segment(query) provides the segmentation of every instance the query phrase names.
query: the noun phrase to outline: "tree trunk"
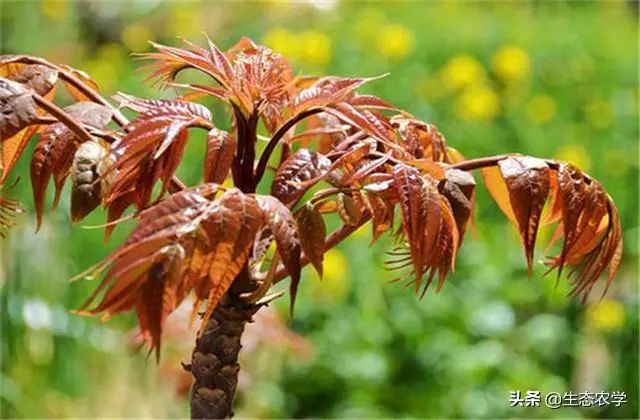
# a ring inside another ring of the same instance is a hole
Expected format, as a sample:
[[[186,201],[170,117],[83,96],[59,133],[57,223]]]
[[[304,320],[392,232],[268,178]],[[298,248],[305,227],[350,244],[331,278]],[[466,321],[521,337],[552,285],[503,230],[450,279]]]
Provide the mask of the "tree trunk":
[[[216,308],[201,335],[197,338],[195,347],[193,351],[190,369],[193,377],[193,382],[190,397],[191,419],[210,419],[229,418],[233,416],[233,400],[237,385],[240,366],[237,361],[239,352],[241,348],[241,338],[245,325],[260,307],[260,305],[242,306],[235,300],[226,297]]]

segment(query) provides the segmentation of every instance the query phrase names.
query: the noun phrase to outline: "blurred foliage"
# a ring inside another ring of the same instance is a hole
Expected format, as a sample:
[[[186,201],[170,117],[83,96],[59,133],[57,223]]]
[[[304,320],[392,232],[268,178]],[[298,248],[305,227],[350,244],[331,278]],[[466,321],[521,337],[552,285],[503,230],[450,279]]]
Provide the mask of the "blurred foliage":
[[[75,66],[93,75],[107,94],[120,90],[140,96],[162,96],[145,83],[129,53],[148,50],[147,39],[174,44],[178,35],[199,42],[204,31],[224,48],[245,34],[283,53],[303,72],[369,76],[390,73],[364,89],[387,99],[423,119],[436,123],[451,144],[470,157],[511,151],[570,160],[602,182],[619,206],[624,230],[625,255],[621,272],[607,297],[601,301],[597,292],[585,306],[566,298],[567,284],[546,276],[540,263],[529,280],[516,234],[479,187],[476,228],[461,249],[456,271],[439,294],[419,300],[397,284],[384,284],[395,276],[381,268],[388,241],[368,248],[369,232],[359,231],[352,240],[327,254],[326,277],[321,281],[307,270],[291,328],[312,343],[312,357],[300,357],[267,341],[246,352],[238,415],[253,417],[615,417],[638,418],[638,111],[637,2],[399,2],[271,1],[260,3],[204,2],[80,2],[45,0],[38,2],[0,2],[1,53],[28,53]],[[132,318],[124,315],[105,323],[69,314],[68,309],[77,308],[95,284],[86,281],[70,284],[65,280],[101,258],[123,238],[131,222],[118,229],[109,244],[102,243],[102,232],[68,225],[68,191],[60,209],[48,213],[43,230],[35,237],[33,211],[29,211],[9,237],[0,243],[0,307],[2,331],[1,412],[2,417],[170,417],[186,415],[185,390],[175,365],[188,358],[190,341],[177,334],[166,340],[162,363],[158,367],[129,341]],[[629,402],[620,408],[508,408],[509,390],[549,391],[625,391]],[[192,139],[179,175],[191,185],[199,180],[203,147],[201,139]],[[15,171],[23,178],[10,193],[32,208],[26,156]],[[105,216],[96,212],[84,225],[102,224]],[[224,126],[229,120],[214,106],[216,122]],[[275,305],[284,318],[287,301]]]

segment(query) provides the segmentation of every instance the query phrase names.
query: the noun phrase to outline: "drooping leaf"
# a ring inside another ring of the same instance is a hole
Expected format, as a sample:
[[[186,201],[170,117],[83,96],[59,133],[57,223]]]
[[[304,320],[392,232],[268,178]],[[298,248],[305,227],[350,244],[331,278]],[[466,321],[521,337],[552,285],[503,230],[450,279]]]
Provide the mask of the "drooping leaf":
[[[583,303],[608,265],[609,269],[606,289],[610,285],[620,261],[622,250],[622,236],[619,218],[615,205],[599,183],[569,164],[519,156],[512,156],[498,161],[497,168],[482,171],[491,193],[503,210],[520,230],[528,263],[531,268],[533,257],[533,249],[545,201],[550,197],[545,223],[558,221],[558,225],[552,237],[552,243],[563,237],[563,244],[559,255],[548,257],[547,265],[552,269],[558,269],[558,278],[566,265],[573,267],[568,276],[573,282],[572,295],[582,295]]]
[[[203,224],[211,248],[208,260],[208,295],[207,309],[202,320],[202,328],[207,322],[222,297],[227,291],[236,277],[241,271],[247,262],[255,237],[264,224],[264,215],[254,196],[244,194],[235,188],[226,191],[214,205],[210,213]]]
[[[45,96],[53,90],[58,79],[58,71],[48,66],[37,64],[27,65],[21,66],[19,70],[13,74],[8,76],[8,78],[25,86],[42,96]]]
[[[27,145],[29,140],[37,133],[39,126],[35,125],[31,125],[24,128],[10,138],[0,143],[0,186],[5,183],[11,172]]]
[[[276,242],[279,255],[291,278],[290,289],[291,302],[290,309],[291,314],[293,314],[298,285],[300,281],[301,271],[302,266],[300,257],[301,249],[296,222],[288,208],[281,202],[275,198],[270,196],[257,196],[258,201],[263,211],[266,222]]]
[[[481,172],[485,185],[490,194],[501,210],[511,222],[517,225],[517,221],[511,206],[509,194],[506,184],[502,177],[498,167],[491,166],[482,169]]]
[[[391,122],[398,132],[403,142],[403,146],[409,153],[409,154],[417,159],[427,158],[434,162],[443,161],[447,161],[447,146],[443,135],[437,129],[434,125],[425,123],[409,116],[403,115],[398,115],[391,118]]]
[[[606,193],[599,183],[569,164],[560,163],[557,170],[557,180],[551,193],[554,197],[552,201],[562,214],[560,222],[564,238],[562,249],[558,256],[550,257],[548,263],[551,269],[558,268],[558,276],[566,264],[573,267],[569,275],[574,285],[570,294],[575,295],[582,294],[583,303],[588,297],[593,287],[606,268],[609,267],[607,283],[603,293],[607,290],[612,281],[620,262],[622,250],[622,233],[617,209],[613,201]]]
[[[110,170],[116,173],[106,198],[109,207],[130,191],[135,190],[135,205],[141,209],[150,201],[153,188],[157,180],[162,180],[164,193],[182,157],[188,138],[187,130],[192,127],[212,128],[210,121],[211,115],[208,109],[198,104],[175,100],[145,100],[122,94],[118,95],[123,105],[141,113],[128,125],[126,137],[112,146],[113,154],[116,158]]]
[[[437,181],[429,176],[421,177],[417,169],[407,165],[395,165],[393,173],[393,185],[397,193],[401,212],[402,228],[400,232],[406,241],[407,251],[392,252],[396,259],[387,262],[389,269],[401,268],[410,264],[414,267],[408,275],[415,274],[415,278],[412,282],[417,293],[426,273],[423,291],[423,295],[438,272],[438,290],[441,288],[448,273],[453,269],[458,246],[460,241],[459,234],[453,211],[446,197],[440,194]]]
[[[23,85],[14,81],[0,77],[0,143],[10,140],[23,129],[36,122],[38,118],[37,110],[38,108],[33,98],[31,90]]]
[[[454,169],[448,169],[445,173],[445,179],[440,181],[438,187],[440,192],[448,201],[452,209],[459,235],[460,240],[458,246],[462,241],[466,229],[472,217],[473,213],[475,194],[475,181],[472,175],[467,172]]]
[[[394,212],[394,205],[385,200],[376,194],[371,192],[364,191],[362,195],[364,203],[370,213],[372,222],[372,235],[371,244],[375,243],[380,236],[391,228],[393,224]]]
[[[175,193],[159,203],[145,210],[138,215],[139,223],[121,246],[103,261],[92,268],[89,273],[94,275],[107,270],[103,280],[80,310],[90,314],[103,313],[104,320],[113,314],[131,309],[136,309],[143,338],[150,344],[151,348],[159,352],[160,338],[165,317],[176,308],[189,291],[191,286],[183,274],[194,250],[194,238],[198,237],[200,226],[213,205],[212,199],[219,188],[217,184],[204,184],[200,186]],[[99,304],[88,311],[84,311],[105,289],[106,291]]]
[[[442,216],[442,223],[440,226],[436,247],[437,247],[429,262],[432,270],[430,275],[431,277],[437,268],[438,271],[438,283],[436,293],[441,289],[448,273],[454,269],[458,246],[460,239],[459,233],[454,215],[451,207],[445,197],[439,196],[440,213]]]
[[[433,206],[432,196],[428,194],[428,191],[423,180],[416,169],[405,165],[398,165],[394,167],[393,176],[394,186],[398,195],[402,221],[402,228],[409,247],[412,262],[416,276],[417,281],[420,281],[425,270],[425,243],[424,238],[426,229],[427,215],[429,208]]]
[[[303,195],[306,190],[321,178],[328,173],[332,163],[324,156],[318,153],[312,152],[306,149],[300,149],[288,158],[278,169],[275,175],[271,190],[272,195],[276,197],[285,204],[289,205],[294,203]]]
[[[214,128],[208,134],[206,153],[204,161],[204,178],[205,182],[209,182],[222,183],[226,179],[232,164],[236,149],[236,140],[228,132]]]
[[[184,292],[180,283],[185,253],[182,245],[166,245],[161,251],[147,273],[147,278],[141,286],[134,304],[143,340],[149,343],[149,353],[155,349],[157,361],[160,357],[160,349],[163,326],[168,315],[175,310],[178,305],[184,298]]]
[[[301,248],[321,278],[323,273],[323,261],[325,249],[326,226],[322,216],[312,207],[308,205],[302,207],[296,219]]]
[[[529,271],[532,270],[534,251],[541,213],[549,192],[549,168],[543,160],[529,157],[510,157],[499,162],[500,171],[509,192],[510,204],[517,222],[524,247]]]
[[[37,219],[37,228],[41,225],[44,206],[44,193],[51,178],[53,175],[56,191],[54,201],[54,207],[56,206],[64,183],[72,167],[74,155],[81,141],[64,123],[54,123],[44,129],[35,148],[31,163],[31,179]],[[110,120],[112,115],[111,110],[101,105],[90,102],[81,102],[65,107],[64,111],[78,122],[99,129],[104,128]]]

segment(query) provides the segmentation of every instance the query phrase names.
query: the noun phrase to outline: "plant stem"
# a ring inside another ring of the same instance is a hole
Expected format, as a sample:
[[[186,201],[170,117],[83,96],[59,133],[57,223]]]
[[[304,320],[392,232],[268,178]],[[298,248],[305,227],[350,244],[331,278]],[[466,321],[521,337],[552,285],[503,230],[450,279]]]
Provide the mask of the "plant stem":
[[[81,81],[63,70],[60,70],[60,77],[65,80],[94,102],[98,103],[109,108],[113,114],[113,119],[118,125],[124,129],[129,122],[119,109],[115,107],[103,97]]]
[[[187,368],[193,376],[190,405],[192,419],[229,418],[233,416],[233,401],[235,394],[240,366],[237,361],[241,346],[241,338],[246,325],[262,305],[246,304],[237,296],[250,288],[248,270],[243,270],[232,284],[232,288],[216,308],[202,333],[197,339],[192,355],[191,363]],[[331,249],[355,231],[369,219],[365,218],[359,224],[352,226],[343,226],[328,237],[325,243],[325,249]],[[279,268],[274,277],[273,283],[279,282],[289,276],[284,268]],[[301,262],[303,266],[310,262],[304,255]]]
[[[26,64],[34,64],[43,65],[54,69],[59,72],[59,77],[74,87],[92,101],[107,107],[113,112],[113,120],[120,126],[124,128],[129,122],[127,118],[121,113],[119,109],[115,107],[97,92],[81,80],[68,71],[61,67],[45,60],[35,57],[26,56],[19,61]]]
[[[464,171],[471,171],[487,167],[496,166],[498,162],[512,156],[519,156],[515,154],[503,154],[499,155],[477,158],[466,160],[453,164],[449,165],[448,168],[452,169],[456,169]],[[551,169],[558,169],[558,163],[554,161],[546,159],[543,159]]]
[[[263,152],[257,165],[255,173],[255,179],[257,184],[262,179],[271,155],[279,142],[286,133],[300,121],[312,115],[319,113],[323,111],[321,108],[312,108],[296,115],[283,124],[274,134],[268,143]]]
[[[217,306],[202,333],[197,339],[189,368],[193,378],[193,383],[190,395],[191,419],[208,419],[229,418],[233,416],[233,402],[238,380],[240,366],[237,361],[239,352],[241,348],[241,339],[246,323],[250,321],[261,305],[238,306],[226,298]]]
[[[232,172],[234,185],[242,191],[246,193],[251,193],[255,192],[256,183],[254,179],[253,166],[255,158],[255,148],[257,140],[257,127],[259,115],[256,113],[252,114],[248,119],[245,118],[240,109],[234,106],[234,113],[237,141],[237,147],[236,154],[233,161]]]
[[[82,140],[91,140],[92,136],[82,125],[74,120],[70,115],[53,103],[48,101],[41,96],[35,93],[32,94],[35,103],[47,112],[56,118],[67,127]]]

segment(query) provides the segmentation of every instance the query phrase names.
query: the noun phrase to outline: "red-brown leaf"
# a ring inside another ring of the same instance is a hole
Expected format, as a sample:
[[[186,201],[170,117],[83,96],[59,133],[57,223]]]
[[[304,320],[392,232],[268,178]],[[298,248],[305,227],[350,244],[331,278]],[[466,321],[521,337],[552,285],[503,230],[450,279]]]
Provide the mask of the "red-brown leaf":
[[[301,208],[296,220],[300,241],[301,248],[321,278],[323,273],[323,261],[325,249],[326,226],[322,217],[315,209],[308,205]]]
[[[622,231],[616,206],[597,181],[590,178],[571,165],[560,163],[557,172],[557,182],[552,183],[552,201],[555,211],[561,212],[560,226],[564,239],[562,250],[558,256],[550,257],[548,264],[551,269],[558,268],[558,277],[564,266],[569,265],[573,267],[568,277],[572,280],[574,285],[570,293],[575,296],[581,294],[583,302],[587,299],[595,283],[608,266],[608,279],[603,294],[610,285],[619,265],[622,252]]]
[[[519,230],[522,239],[528,266],[530,273],[532,269],[535,244],[542,210],[549,193],[549,168],[544,161],[536,158],[515,156],[499,161],[500,171],[509,192],[509,199]]]
[[[393,224],[394,212],[394,206],[390,203],[374,193],[364,191],[362,195],[364,200],[365,205],[371,215],[372,223],[372,235],[371,244],[373,244],[380,236],[391,228]]]
[[[291,302],[290,309],[291,314],[293,314],[298,285],[300,281],[301,271],[301,248],[295,219],[288,208],[281,202],[275,198],[270,196],[256,196],[264,213],[264,217],[269,228],[275,240],[280,257],[291,278],[290,289]]]
[[[286,160],[278,169],[272,184],[271,194],[287,205],[295,203],[305,192],[310,187],[328,173],[331,163],[326,157],[318,153],[312,152],[306,149],[300,149]]]
[[[37,112],[38,108],[33,98],[31,90],[27,87],[14,81],[8,79],[0,78],[0,143],[10,140],[17,134],[30,125],[36,122],[38,117]]]
[[[61,123],[56,123],[46,127],[42,133],[34,151],[31,163],[31,179],[37,219],[37,227],[40,228],[44,206],[44,194],[51,177],[53,176],[56,189],[54,201],[54,207],[56,206],[64,183],[72,166],[73,158],[79,144],[80,140],[68,127]],[[90,102],[80,102],[69,106],[64,109],[69,115],[79,122],[97,128],[103,128],[110,121],[112,113],[109,109],[101,105]]]
[[[143,208],[150,200],[154,184],[158,180],[162,180],[164,192],[180,161],[188,138],[187,129],[191,127],[211,128],[211,114],[203,105],[175,100],[144,100],[121,94],[119,98],[123,105],[142,113],[127,127],[128,133],[122,140],[113,145],[113,154],[117,158],[111,166],[111,171],[117,173],[106,198],[109,207],[116,199],[120,199],[129,191],[136,191],[135,203],[138,208]]]
[[[158,52],[140,54],[141,58],[154,61],[148,67],[155,70],[146,78],[155,81],[165,86],[173,82],[178,73],[182,70],[190,67],[201,71],[210,76],[225,87],[229,82],[225,75],[225,69],[220,67],[215,63],[210,51],[193,44],[186,42],[189,49],[183,49],[151,43]]]
[[[402,221],[402,228],[410,250],[411,258],[414,268],[416,276],[416,280],[420,281],[425,269],[425,244],[424,237],[426,229],[427,215],[430,208],[435,205],[432,201],[433,197],[429,193],[423,180],[416,169],[405,165],[398,165],[394,167],[393,174],[394,186],[397,192],[399,199]]]
[[[36,64],[20,66],[19,70],[7,77],[31,89],[43,97],[53,90],[58,79],[58,71],[48,66]]]
[[[258,232],[264,226],[264,216],[254,196],[244,194],[236,189],[230,189],[221,196],[217,203],[213,203],[211,210],[203,225],[207,235],[211,249],[208,266],[209,280],[207,310],[202,320],[201,329],[206,325],[208,319],[223,296],[246,263],[255,238]]]
[[[472,175],[467,172],[454,169],[450,169],[445,172],[445,178],[439,184],[439,191],[448,201],[453,212],[460,239],[458,246],[461,243],[468,224],[472,217],[474,204],[475,192],[475,181]]]
[[[620,262],[622,251],[622,232],[616,206],[599,183],[569,164],[519,156],[506,158],[498,162],[498,168],[483,169],[483,175],[491,193],[502,209],[520,229],[529,268],[532,263],[534,246],[543,206],[547,198],[550,197],[545,224],[558,221],[558,225],[551,239],[552,243],[563,237],[563,245],[559,255],[548,257],[547,265],[552,269],[558,269],[558,279],[566,265],[573,267],[568,276],[573,282],[572,295],[582,295],[583,303],[587,299],[597,280],[608,266],[608,278],[605,290],[609,287]]]
[[[232,164],[236,149],[236,140],[228,132],[214,128],[208,133],[207,147],[204,162],[204,178],[205,182],[209,182],[222,183],[226,179]]]
[[[485,185],[490,194],[501,210],[511,222],[517,225],[518,223],[510,203],[509,191],[503,178],[498,167],[491,166],[482,169],[481,172]]]

